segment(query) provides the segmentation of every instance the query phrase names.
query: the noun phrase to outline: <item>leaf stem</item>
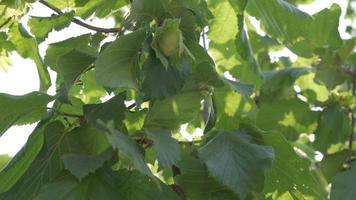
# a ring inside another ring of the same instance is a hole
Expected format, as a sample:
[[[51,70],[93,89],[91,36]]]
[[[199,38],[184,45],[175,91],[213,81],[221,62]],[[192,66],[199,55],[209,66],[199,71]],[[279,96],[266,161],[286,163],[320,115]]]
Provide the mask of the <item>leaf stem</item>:
[[[0,25],[0,29],[4,27],[6,25],[11,21],[12,17],[10,17],[1,24]]]
[[[118,28],[104,28],[98,27],[88,24],[85,22],[75,17],[72,20],[72,22],[84,27],[88,29],[93,30],[98,32],[109,33],[118,33],[120,36],[125,31],[122,27]],[[44,0],[39,0],[39,2],[57,13],[58,14],[64,14],[60,9],[51,4]]]

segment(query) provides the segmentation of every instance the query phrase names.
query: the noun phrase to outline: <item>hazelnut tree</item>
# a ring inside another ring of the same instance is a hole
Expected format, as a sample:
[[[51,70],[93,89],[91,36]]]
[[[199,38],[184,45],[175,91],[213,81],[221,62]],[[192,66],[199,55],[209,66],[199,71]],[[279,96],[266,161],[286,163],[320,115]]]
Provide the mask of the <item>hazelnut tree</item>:
[[[10,53],[15,52],[24,58],[32,59],[37,67],[40,89],[22,96],[0,93],[0,138],[11,126],[37,123],[26,144],[14,157],[0,156],[0,200],[180,200],[290,200],[326,200],[351,200],[356,198],[356,168],[354,139],[355,121],[355,98],[356,72],[355,29],[351,26],[347,27],[347,39],[341,38],[338,30],[340,17],[356,22],[351,0],[346,14],[342,15],[340,6],[335,4],[312,15],[298,9],[298,5],[314,2],[311,0],[65,0],[0,0],[0,67],[8,67]],[[59,32],[73,23],[84,27],[94,32],[49,44],[44,57],[39,52],[39,44],[45,42],[53,30]],[[53,15],[45,17],[27,15],[35,2],[53,10]],[[106,28],[90,25],[93,18],[114,19],[116,27]],[[274,53],[282,50],[294,52],[295,60],[285,56],[272,57]],[[49,86],[56,86],[56,95],[48,95]],[[56,82],[51,82],[49,69],[56,73]]]

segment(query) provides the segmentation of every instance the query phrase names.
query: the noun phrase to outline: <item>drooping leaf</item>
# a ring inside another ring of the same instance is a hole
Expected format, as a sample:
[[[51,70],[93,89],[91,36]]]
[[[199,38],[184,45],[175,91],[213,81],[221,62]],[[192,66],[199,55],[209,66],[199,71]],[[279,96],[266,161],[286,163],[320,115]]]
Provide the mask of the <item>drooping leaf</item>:
[[[88,44],[92,38],[91,34],[86,34],[80,36],[69,38],[63,41],[58,42],[50,44],[46,52],[45,59],[45,63],[50,66],[50,67],[56,71],[57,71],[57,62],[59,58],[75,49],[85,50],[89,50],[88,48]]]
[[[319,116],[319,112],[310,110],[309,104],[299,99],[294,97],[295,98],[281,100],[261,101],[259,105],[259,109],[256,120],[257,125],[260,129],[268,131],[273,131],[273,130],[281,132],[289,138],[294,138],[298,136],[302,132],[308,133],[312,133],[316,128]]]
[[[91,55],[86,52],[76,50],[72,50],[59,58],[57,62],[57,68],[58,72],[63,78],[65,84],[68,89],[69,90],[73,83],[78,79],[80,75],[90,68],[92,63],[95,61],[95,56]]]
[[[245,120],[250,121],[255,121],[258,109],[255,103],[252,99],[244,98],[242,94],[238,93],[231,87],[226,86],[215,89],[213,97],[214,101],[214,109],[216,120],[215,127],[219,129],[230,130],[234,130],[238,128],[240,123]]]
[[[323,110],[319,119],[317,130],[315,132],[315,138],[314,147],[318,150],[322,152],[326,152],[329,146],[340,142],[344,142],[348,140],[350,133],[351,135],[352,130],[348,116],[348,114],[345,110],[344,112],[341,107],[337,105],[331,105]]]
[[[44,186],[38,196],[35,197],[35,200],[44,200],[48,199],[59,200],[76,199],[107,200],[123,199],[130,200],[164,200],[168,199],[173,200],[178,200],[176,194],[168,187],[164,184],[160,183],[162,188],[160,191],[157,187],[149,178],[136,171],[121,170],[114,172],[107,168],[97,172],[97,173],[88,177],[82,181],[78,181],[68,175],[64,177]]]
[[[260,0],[253,0],[248,2],[247,10],[249,13],[262,21],[267,33],[278,39],[291,50],[297,54],[302,56],[311,57],[313,51],[319,48],[326,47],[336,48],[341,45],[341,41],[339,33],[337,31],[339,15],[340,15],[340,9],[337,5],[332,6],[330,10],[326,9],[315,15],[311,16],[301,11],[293,5],[285,1],[277,0],[268,1]]]
[[[151,53],[145,62],[143,66],[144,74],[144,80],[142,86],[142,90],[145,94],[145,98],[150,99],[161,99],[175,94],[183,87],[184,81],[184,76],[179,70],[172,66],[165,68],[159,59],[155,58],[155,54]]]
[[[126,98],[126,93],[124,92],[120,94],[103,103],[97,104],[88,104],[84,106],[84,113],[85,117],[88,121],[94,125],[98,124],[97,123],[97,120],[100,120],[106,123],[112,120],[115,124],[115,127],[120,128],[123,120],[124,120],[125,111],[126,107],[125,106],[124,101]]]
[[[311,69],[309,68],[289,67],[291,68],[287,68],[279,70],[268,71],[264,72],[264,76],[265,78],[263,86],[261,87],[261,91],[265,95],[276,96],[278,96],[273,98],[283,98],[284,96],[288,97],[290,92],[293,88],[294,83],[297,78],[303,75],[308,73]]]
[[[105,162],[111,158],[112,152],[113,151],[109,150],[101,154],[93,156],[92,155],[82,154],[65,154],[61,156],[65,169],[69,170],[71,173],[73,175],[80,180],[81,180],[90,174],[93,173],[104,165]]]
[[[180,149],[179,145],[177,141],[171,137],[171,135],[170,131],[161,130],[155,129],[151,130],[147,130],[146,133],[147,133],[149,138],[152,139],[154,147],[157,153],[158,160],[160,165],[165,168],[167,167],[171,167],[172,165],[176,164],[179,159],[180,155]]]
[[[41,122],[35,129],[29,137],[28,141],[25,145],[11,160],[6,166],[5,168],[1,169],[0,174],[0,193],[6,192],[13,187],[16,183],[26,172],[40,151],[43,145],[44,133],[46,126],[46,122]]]
[[[207,165],[209,173],[218,181],[229,188],[237,194],[241,199],[245,199],[251,191],[260,192],[263,190],[264,180],[264,175],[266,171],[271,168],[271,164],[274,157],[274,153],[272,147],[258,145],[253,143],[251,137],[243,131],[227,132],[221,131],[204,146],[200,149],[199,154],[200,159]]]
[[[129,34],[119,37],[116,41],[112,43],[100,54],[95,63],[96,72],[98,83],[103,86],[112,87],[121,87],[136,88],[138,87],[137,78],[135,74],[136,69],[138,64],[138,54],[144,40],[146,36],[145,30],[139,30]]]
[[[0,194],[0,200],[17,199],[33,199],[38,193],[40,189],[43,185],[52,181],[56,179],[64,168],[60,158],[61,155],[71,153],[77,153],[81,154],[86,153],[85,151],[75,139],[73,138],[71,133],[67,133],[64,129],[64,125],[58,121],[55,121],[46,126],[44,133],[44,141],[43,146],[41,150],[26,171],[26,172],[16,183],[10,190],[4,193]],[[40,135],[43,137],[43,134]]]
[[[169,130],[177,129],[180,125],[192,121],[199,114],[200,106],[200,102],[202,99],[202,95],[198,92],[188,92],[184,93],[181,93],[177,95],[161,100],[156,101],[147,114],[145,121],[144,127],[149,128],[161,128]]]
[[[5,94],[0,94],[0,136],[9,128],[13,125],[17,124],[18,125],[34,123],[40,120],[48,115],[47,110],[47,104],[54,98],[44,93],[38,92],[33,92],[22,96],[16,96]]]
[[[181,186],[187,198],[187,199],[202,200],[210,199],[213,200],[217,200],[221,199],[228,200],[234,200],[238,198],[228,187],[221,184],[209,175],[206,166],[197,158],[196,153],[193,148],[184,147],[182,151],[182,155],[180,160],[177,165],[180,170],[180,174],[175,179],[176,183]]]
[[[291,194],[296,196],[301,195],[302,197],[298,199],[303,199],[311,196],[315,198],[320,200],[325,199],[326,193],[324,188],[318,183],[309,170],[310,163],[306,160],[302,159],[298,156],[285,138],[281,134],[275,133],[263,133],[262,138],[266,144],[272,146],[274,150],[275,154],[275,159],[272,165],[272,169],[268,172],[266,174],[264,193],[271,193],[275,192],[276,198],[283,195],[287,192]]]

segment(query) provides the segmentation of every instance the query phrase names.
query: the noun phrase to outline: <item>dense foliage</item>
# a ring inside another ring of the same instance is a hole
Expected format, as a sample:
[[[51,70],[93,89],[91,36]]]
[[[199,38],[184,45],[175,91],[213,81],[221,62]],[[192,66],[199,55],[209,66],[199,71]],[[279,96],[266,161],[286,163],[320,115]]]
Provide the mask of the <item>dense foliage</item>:
[[[24,58],[32,59],[36,64],[41,85],[38,91],[21,96],[0,93],[0,136],[12,126],[39,122],[21,151],[14,157],[0,156],[0,200],[7,200],[107,200],[117,199],[134,200],[243,200],[248,199],[351,200],[356,198],[356,165],[353,138],[355,108],[356,38],[342,39],[338,31],[341,8],[336,4],[311,16],[298,9],[297,5],[312,2],[304,0],[64,0],[0,0],[0,67],[8,66],[10,53],[15,51]],[[38,47],[54,31],[61,31],[73,22],[96,32],[49,44],[44,58],[40,55]],[[28,21],[22,20],[35,1],[53,10],[54,15],[46,17],[31,16]],[[85,19],[115,18],[116,28],[94,27]],[[298,56],[295,60],[285,57],[271,58],[272,53],[286,48]],[[57,81],[51,83],[48,69],[56,71]],[[345,16],[354,21],[354,10],[350,6]],[[55,85],[57,93],[53,96],[46,93],[51,85]],[[346,28],[351,36],[356,32],[350,27]],[[260,21],[260,28],[256,26],[255,20]],[[115,41],[105,40],[113,36]]]

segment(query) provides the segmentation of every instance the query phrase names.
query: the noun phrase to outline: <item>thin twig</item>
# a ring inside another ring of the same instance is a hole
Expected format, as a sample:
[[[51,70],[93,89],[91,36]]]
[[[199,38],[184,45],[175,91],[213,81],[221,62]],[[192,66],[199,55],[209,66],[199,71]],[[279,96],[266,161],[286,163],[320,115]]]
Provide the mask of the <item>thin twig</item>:
[[[9,17],[8,19],[1,24],[0,25],[0,29],[7,25],[10,21],[11,21],[12,17]]]
[[[88,29],[93,30],[98,32],[109,33],[118,33],[119,35],[123,34],[124,30],[123,28],[104,28],[93,26],[75,17],[72,19],[72,23],[73,22]],[[39,0],[39,2],[57,13],[58,15],[64,14],[60,9],[51,4],[44,0]]]

